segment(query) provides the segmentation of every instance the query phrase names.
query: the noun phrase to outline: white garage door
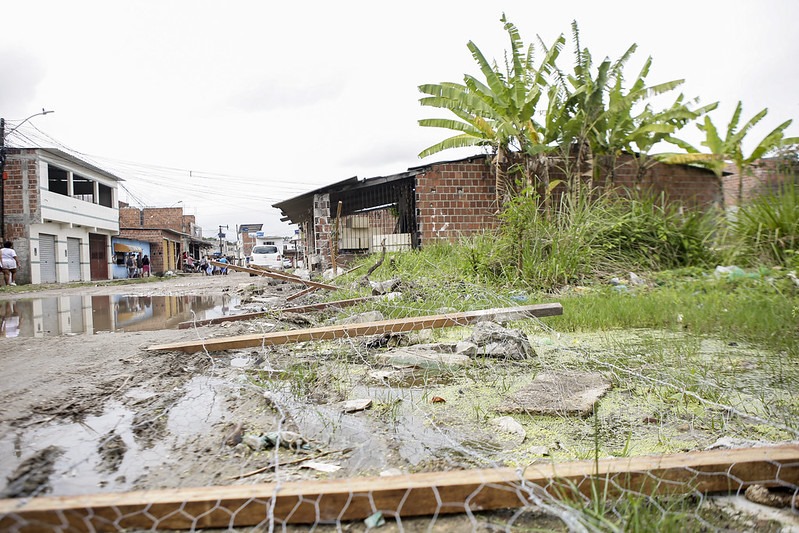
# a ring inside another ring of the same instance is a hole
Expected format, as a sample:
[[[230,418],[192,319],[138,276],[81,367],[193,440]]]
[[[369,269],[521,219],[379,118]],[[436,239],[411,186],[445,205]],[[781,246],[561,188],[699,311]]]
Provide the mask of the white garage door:
[[[80,253],[80,239],[74,238],[67,238],[68,271],[69,281],[81,281]]]
[[[56,264],[55,243],[56,237],[53,235],[39,234],[39,251],[41,283],[56,283]]]

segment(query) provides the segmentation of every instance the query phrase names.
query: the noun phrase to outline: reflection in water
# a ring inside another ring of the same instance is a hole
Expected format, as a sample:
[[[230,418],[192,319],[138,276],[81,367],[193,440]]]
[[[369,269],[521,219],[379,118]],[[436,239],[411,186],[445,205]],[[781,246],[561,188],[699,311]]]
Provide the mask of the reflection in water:
[[[229,295],[217,296],[116,296],[73,296],[0,302],[0,338],[21,336],[32,337],[117,331],[141,331],[177,328],[178,323],[195,318],[199,320],[229,315],[232,308],[238,305],[238,298]]]

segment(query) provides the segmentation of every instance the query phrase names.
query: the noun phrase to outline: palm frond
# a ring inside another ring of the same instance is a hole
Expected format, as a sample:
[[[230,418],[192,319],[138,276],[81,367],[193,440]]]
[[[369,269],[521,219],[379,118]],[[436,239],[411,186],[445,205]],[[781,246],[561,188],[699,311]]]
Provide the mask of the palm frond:
[[[419,153],[418,157],[423,158],[440,152],[448,149],[490,145],[490,143],[482,139],[467,135],[458,135],[446,139],[434,145],[427,148]]]

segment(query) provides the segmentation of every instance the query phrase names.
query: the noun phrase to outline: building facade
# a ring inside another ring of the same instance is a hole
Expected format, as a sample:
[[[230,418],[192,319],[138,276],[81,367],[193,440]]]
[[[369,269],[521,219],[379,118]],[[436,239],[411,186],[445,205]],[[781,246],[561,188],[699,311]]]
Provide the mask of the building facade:
[[[2,226],[5,239],[12,242],[20,263],[16,279],[18,283],[57,283],[111,279],[111,237],[119,232],[118,185],[120,178],[60,150],[40,148],[9,148],[7,152],[3,190]]]
[[[151,266],[152,273],[158,275],[168,271],[179,271],[183,268],[182,260],[184,252],[197,260],[214,246],[202,238],[202,228],[196,224],[194,215],[184,215],[182,207],[148,208],[141,209],[122,204],[119,209],[119,238],[140,241],[149,243]],[[115,250],[116,261],[124,260],[124,252]]]

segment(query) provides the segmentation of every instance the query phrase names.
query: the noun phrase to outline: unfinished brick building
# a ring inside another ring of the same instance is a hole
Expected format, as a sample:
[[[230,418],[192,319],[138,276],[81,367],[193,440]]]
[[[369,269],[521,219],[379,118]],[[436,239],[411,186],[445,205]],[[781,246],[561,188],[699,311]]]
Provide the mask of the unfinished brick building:
[[[183,215],[183,207],[149,208],[139,209],[120,202],[119,215],[119,237],[136,240],[150,243],[151,258],[151,268],[154,275],[182,268],[181,257],[184,251],[197,260],[214,245],[202,239],[202,228],[196,225],[194,215]],[[116,261],[124,261],[124,256],[115,251]]]
[[[362,252],[379,250],[384,242],[388,250],[412,249],[437,240],[453,242],[459,238],[494,228],[498,225],[496,183],[489,155],[478,155],[458,160],[433,163],[409,169],[405,172],[389,176],[364,179],[352,178],[326,186],[273,205],[284,214],[283,220],[292,222],[300,227],[306,257],[311,266],[327,266],[331,244],[335,239],[338,252]],[[646,189],[656,194],[662,193],[668,201],[678,201],[689,207],[707,208],[721,205],[722,196],[721,182],[713,173],[705,169],[684,165],[669,165],[649,161],[644,172],[639,172],[638,160],[623,153],[614,163],[613,188]],[[553,164],[550,179],[563,178],[563,173]]]

